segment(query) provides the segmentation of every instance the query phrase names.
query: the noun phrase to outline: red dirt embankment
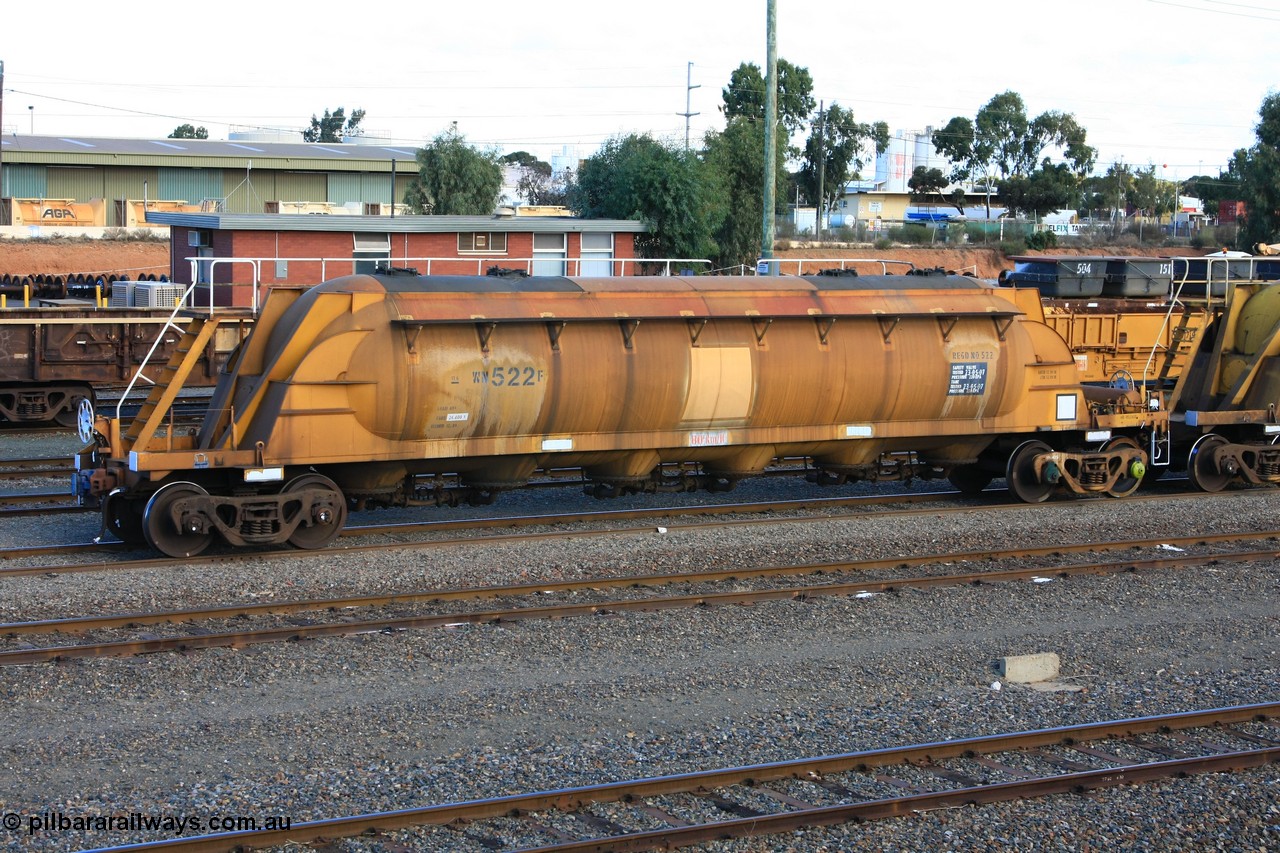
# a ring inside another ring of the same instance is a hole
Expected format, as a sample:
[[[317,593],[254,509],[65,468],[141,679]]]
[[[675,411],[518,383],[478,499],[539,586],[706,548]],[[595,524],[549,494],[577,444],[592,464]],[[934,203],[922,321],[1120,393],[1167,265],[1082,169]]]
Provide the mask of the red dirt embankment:
[[[79,273],[126,274],[135,279],[144,274],[169,274],[170,252],[168,242],[99,240],[89,241],[36,240],[0,239],[0,275],[57,274],[65,275]]]
[[[169,273],[169,246],[168,242],[26,240],[0,239],[0,275],[99,273],[128,274],[132,279],[144,274]],[[839,249],[826,247],[778,250],[776,257],[783,259],[875,258],[911,261],[918,268],[939,267],[994,280],[1002,269],[1011,269],[1014,265],[998,249],[978,247],[939,248],[896,247],[880,250],[865,246]],[[1027,254],[1050,254],[1122,255],[1154,257],[1168,255],[1201,255],[1202,250],[1146,248],[1098,248],[1076,249],[1060,247],[1048,252]],[[825,265],[815,264],[804,269],[812,273]],[[796,272],[790,264],[783,272]]]

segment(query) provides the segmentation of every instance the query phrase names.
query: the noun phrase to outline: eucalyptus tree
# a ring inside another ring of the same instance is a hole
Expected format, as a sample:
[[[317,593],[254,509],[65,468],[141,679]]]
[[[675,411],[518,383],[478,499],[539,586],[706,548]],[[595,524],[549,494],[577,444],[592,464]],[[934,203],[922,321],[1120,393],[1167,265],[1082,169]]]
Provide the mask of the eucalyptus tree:
[[[1045,153],[1052,149],[1060,152],[1059,163],[1065,165],[1078,186],[1092,169],[1096,160],[1096,150],[1087,144],[1087,132],[1070,113],[1049,111],[1030,119],[1021,95],[1007,91],[991,98],[973,117],[955,116],[931,137],[935,148],[952,162],[951,180],[957,183],[975,183],[980,179],[989,187],[994,183],[1001,185],[1010,178],[1024,179],[1055,164]],[[1065,174],[1054,167],[1054,174],[1042,174],[1040,184],[1045,187],[1061,183]],[[1013,189],[1025,194],[1028,184],[1018,183]],[[990,212],[990,197],[988,193],[988,216]]]
[[[718,249],[713,235],[724,216],[724,203],[716,187],[715,177],[696,154],[672,143],[660,142],[647,134],[632,134],[608,139],[598,152],[583,162],[567,193],[567,203],[577,215],[589,218],[635,219],[649,225],[649,232],[636,237],[636,248],[641,257],[690,258],[715,257]]]
[[[1257,142],[1249,148],[1237,150],[1233,156],[1227,178],[1238,182],[1239,197],[1246,205],[1239,239],[1240,245],[1251,248],[1258,243],[1271,244],[1280,240],[1280,93],[1271,93],[1264,99],[1259,110],[1259,121],[1255,128]]]
[[[301,132],[305,142],[341,143],[344,136],[359,136],[359,126],[367,113],[364,109],[355,109],[348,118],[343,107],[339,107],[331,113],[327,108],[322,118],[318,118],[313,114],[309,128]]]
[[[456,129],[450,129],[436,136],[431,143],[418,150],[415,157],[420,170],[406,190],[404,200],[413,213],[444,215],[486,215],[494,213],[501,192],[503,173],[500,155],[496,150],[480,150],[470,145]]]
[[[889,132],[886,122],[864,123],[856,121],[853,111],[833,103],[830,107],[820,110],[813,120],[811,132],[804,149],[803,164],[797,174],[797,181],[808,197],[828,212],[843,193],[846,182],[859,173],[868,155],[864,147],[869,143],[875,154],[882,154],[888,148]]]

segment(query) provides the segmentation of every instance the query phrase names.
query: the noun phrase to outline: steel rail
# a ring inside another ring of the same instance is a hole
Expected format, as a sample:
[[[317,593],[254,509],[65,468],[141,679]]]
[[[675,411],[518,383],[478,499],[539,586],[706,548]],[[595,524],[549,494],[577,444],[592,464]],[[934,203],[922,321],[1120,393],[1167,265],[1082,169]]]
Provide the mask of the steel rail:
[[[27,476],[39,476],[51,472],[60,474],[74,470],[67,464],[67,457],[41,457],[8,459],[0,460],[0,478],[17,478]]]
[[[441,531],[483,530],[674,517],[731,514],[755,515],[762,513],[867,504],[873,506],[897,503],[929,502],[924,495],[885,496],[808,500],[633,510],[613,510],[559,514],[516,516],[346,527],[341,536],[348,537]],[[149,557],[108,563],[98,562],[0,568],[0,578],[44,574],[59,574],[212,565],[228,559],[324,559],[338,553],[424,548],[468,544],[652,533],[652,526],[569,531],[560,530],[536,533],[504,533],[473,537],[357,544],[341,550],[323,549],[313,551],[273,550],[224,554],[214,552],[188,558]],[[664,525],[669,530],[687,530],[744,525],[804,524],[868,518],[867,512],[830,515],[732,519],[690,523],[670,522]],[[92,542],[0,549],[0,561],[44,555],[107,551],[120,553],[134,548],[121,542]],[[874,514],[879,518],[931,513],[942,514],[983,512],[987,510],[1051,508],[1070,504],[1027,505],[1021,502],[889,510]],[[1227,538],[1264,538],[1274,534],[1216,534]],[[1214,541],[1212,537],[1189,537],[1189,541]],[[1240,492],[1241,498],[1260,493]]]
[[[546,791],[299,823],[285,830],[244,831],[101,848],[97,853],[158,850],[209,853],[314,841],[434,825],[456,825],[498,818],[528,818],[535,822],[543,812],[572,813],[598,803],[637,803],[649,798],[677,794],[703,795],[740,785],[758,790],[762,783],[784,780],[823,782],[835,775],[906,765],[929,769],[951,759],[1060,747],[1070,748],[1084,743],[1209,728],[1217,737],[1229,726],[1273,721],[1280,710],[1280,703],[1257,704],[937,742]],[[791,809],[774,814],[755,813],[745,818],[581,840],[571,840],[525,851],[638,850],[678,847],[711,840],[770,834],[801,828],[906,815],[926,810],[1092,790],[1184,775],[1242,769],[1280,761],[1280,741],[1226,730],[1226,735],[1261,743],[1257,748],[1087,770],[882,799],[860,800],[822,808],[791,800]]]
[[[658,519],[686,516],[714,516],[734,514],[757,514],[848,507],[925,503],[955,497],[959,492],[937,492],[894,495],[804,499],[692,506],[670,506],[640,509],[587,511],[525,515],[516,515],[348,526],[340,534],[343,538],[466,530],[485,530],[504,527],[520,527]],[[336,551],[331,548],[312,551],[289,550],[236,552],[228,554],[210,553],[180,560],[154,557],[120,564],[135,567],[208,564],[232,558],[322,558],[332,556]],[[128,551],[133,547],[121,542],[87,542],[0,549],[0,561],[41,555],[99,551]],[[818,516],[718,521],[720,525],[798,522],[838,519],[843,516]],[[998,503],[923,510],[897,510],[888,512],[963,512],[994,508],[1026,507],[1023,503],[1003,504]],[[435,545],[439,540],[358,545],[346,550],[380,550]],[[502,534],[491,538],[496,540],[531,537],[590,535],[606,531],[559,531],[545,534]],[[93,569],[114,568],[95,562]],[[631,529],[636,532],[653,530],[647,527]],[[58,566],[48,566],[44,571],[58,571]],[[481,541],[473,539],[459,539],[450,542]],[[0,568],[0,576],[9,573]],[[862,517],[851,513],[848,518]]]
[[[227,554],[210,553],[188,558],[149,557],[108,563],[58,564],[0,568],[0,578],[46,574],[69,574],[91,572],[213,565],[230,558],[249,559],[313,559],[330,557],[336,553],[354,553],[544,539],[646,534],[654,532],[651,526],[581,530],[490,534],[484,536],[358,544],[340,551],[328,548],[314,551],[276,550]],[[717,515],[720,508],[727,514],[779,511],[777,503],[707,507],[671,508],[523,516],[410,523],[403,525],[349,527],[343,536],[371,535],[404,532],[469,530],[487,530],[500,527],[550,526],[556,524],[677,517],[681,515]],[[863,512],[834,515],[734,519],[688,523],[671,522],[663,526],[670,530],[686,531],[715,527],[815,523],[868,518]],[[0,550],[0,560],[52,554],[131,550],[125,543],[75,543]],[[1012,503],[975,507],[971,505],[937,508],[890,510],[874,514],[879,518],[931,513],[941,514],[978,512],[990,509],[1033,508],[1032,504]],[[1188,542],[1194,544],[1280,536],[1279,530],[1157,538],[1159,543]],[[1053,552],[1069,546],[1058,545],[1021,550],[1024,555]],[[807,508],[810,504],[804,500],[797,508]],[[1076,550],[1088,550],[1088,542]]]
[[[935,587],[972,585],[1042,578],[1145,571],[1211,564],[1242,563],[1280,557],[1280,548],[1252,551],[1134,559],[1055,566],[806,585],[760,590],[663,596],[439,614],[387,617],[142,639],[17,649],[0,651],[0,666],[23,665],[61,660],[121,656],[222,647],[234,647],[335,636],[443,627],[461,624],[485,624],[700,607],[756,604],[765,601],[798,600]],[[34,621],[0,624],[0,635],[60,633],[139,624],[151,624],[311,610],[441,600],[454,600],[593,588],[637,587],[641,578],[621,577],[542,584],[425,592],[307,602],[249,604],[160,613]],[[701,579],[717,580],[785,574],[866,570],[864,564],[827,564],[697,573]],[[908,562],[956,562],[957,555],[932,556],[871,561],[870,569],[892,567]],[[653,586],[685,582],[691,575],[650,576]],[[990,556],[975,551],[968,559],[983,559]]]
[[[1158,547],[1187,547],[1280,538],[1280,530],[1201,536],[1167,537],[963,552],[953,552],[846,561],[622,576],[495,586],[449,588],[336,598],[223,605],[187,609],[0,623],[0,636],[45,633],[82,633],[90,630],[259,615],[272,615],[425,602],[441,602],[563,593],[614,588],[650,587],[817,574],[838,574],[875,571],[933,564],[979,562]],[[960,576],[975,579],[993,574],[989,571]],[[1038,574],[1053,574],[1057,568],[1040,568]],[[1082,570],[1088,565],[1111,567],[1113,563],[1077,565]],[[1198,559],[1217,559],[1216,553]]]

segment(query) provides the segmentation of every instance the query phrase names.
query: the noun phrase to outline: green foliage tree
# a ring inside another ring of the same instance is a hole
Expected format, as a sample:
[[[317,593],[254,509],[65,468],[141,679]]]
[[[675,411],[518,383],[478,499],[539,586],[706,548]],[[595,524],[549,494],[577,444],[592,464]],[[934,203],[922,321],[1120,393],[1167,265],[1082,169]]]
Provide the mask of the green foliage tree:
[[[941,169],[921,166],[916,166],[907,184],[911,191],[910,200],[917,203],[941,202],[955,207],[959,213],[964,214],[966,196],[963,188],[957,187],[949,193],[943,192],[952,183]]]
[[[1245,202],[1245,213],[1239,234],[1239,244],[1250,248],[1259,243],[1271,244],[1280,240],[1280,93],[1271,93],[1264,99],[1259,109],[1259,122],[1255,127],[1257,142],[1248,149],[1236,150],[1229,167],[1228,178],[1238,181],[1238,199]]]
[[[518,151],[504,155],[501,159],[504,164],[517,166],[519,174],[516,183],[516,193],[530,205],[563,205],[566,199],[567,181],[565,175],[555,176],[551,165],[524,151]]]
[[[752,265],[761,253],[761,229],[764,179],[761,167],[764,149],[765,80],[760,68],[752,63],[742,63],[731,75],[729,85],[722,90],[722,111],[727,119],[724,131],[708,133],[704,140],[703,156],[722,196],[726,213],[716,226],[714,237],[720,252],[715,257],[721,266]],[[776,132],[775,212],[786,209],[791,179],[785,167],[788,158],[799,155],[799,149],[790,145],[790,136],[802,128],[815,107],[812,78],[807,69],[796,66],[784,59],[778,59],[778,118]]]
[[[1079,197],[1079,180],[1068,164],[1052,164],[1047,158],[1038,170],[1026,175],[1013,175],[999,182],[1000,200],[1011,210],[1039,216],[1055,210],[1072,206]]]
[[[1096,159],[1096,150],[1088,145],[1086,132],[1072,114],[1050,111],[1029,120],[1022,97],[1011,90],[992,97],[977,113],[973,120],[958,116],[932,135],[935,148],[953,162],[952,181],[960,182],[981,179],[989,186],[993,179],[1000,179],[1003,200],[1003,180],[1013,177],[1028,177],[1042,167],[1045,151],[1051,147],[1060,149],[1062,161],[1069,166],[1078,183],[1090,172]],[[1061,179],[1046,174],[1039,180],[1052,183]]]
[[[1109,217],[1117,221],[1124,218],[1129,197],[1133,190],[1134,176],[1130,165],[1122,163],[1112,163],[1103,175],[1090,176],[1084,179],[1082,186],[1086,207],[1100,217],[1104,218]]]
[[[1196,174],[1181,184],[1181,193],[1202,200],[1205,215],[1216,218],[1219,211],[1219,204],[1222,200],[1235,199],[1238,192],[1238,183],[1229,179],[1225,173],[1221,173],[1217,176]]]
[[[551,171],[551,166],[543,161],[539,160],[536,156],[526,151],[521,150],[504,155],[501,159],[504,164],[537,169],[545,169],[546,174],[550,175]]]
[[[789,136],[799,130],[813,112],[816,105],[812,95],[813,81],[809,71],[780,58],[778,64],[777,106],[778,120]],[[722,92],[722,111],[727,121],[736,118],[743,118],[763,123],[765,112],[765,79],[760,67],[752,63],[743,63],[731,73],[730,83]]]
[[[761,254],[761,223],[763,216],[763,175],[761,166],[764,149],[764,123],[740,117],[727,121],[724,131],[708,133],[704,141],[704,158],[715,177],[727,212],[715,233],[720,252],[717,259],[721,267],[740,265],[753,266]],[[775,150],[775,182],[778,187],[786,186],[785,153],[779,145]],[[787,202],[784,193],[775,195],[775,213],[785,208]]]
[[[828,108],[818,112],[804,150],[804,162],[796,177],[797,182],[808,198],[822,204],[825,211],[829,211],[842,194],[845,183],[863,167],[862,147],[864,142],[872,142],[878,155],[888,148],[889,131],[886,122],[862,123],[856,121],[853,112],[834,103]],[[822,199],[818,199],[820,181],[822,185]]]
[[[500,156],[496,150],[481,151],[467,144],[465,138],[453,128],[436,136],[430,144],[418,150],[416,156],[420,172],[406,190],[404,200],[413,213],[428,213],[438,215],[488,215],[493,213],[501,192],[503,173]]]
[[[168,138],[175,139],[208,139],[208,131],[204,126],[196,127],[188,123],[185,123],[175,128]]]
[[[345,115],[344,107],[340,107],[331,113],[327,108],[322,119],[312,115],[310,128],[301,132],[305,142],[341,143],[344,136],[359,136],[359,125],[367,113],[362,109],[355,109],[349,118]]]
[[[577,215],[590,218],[637,219],[650,227],[649,234],[637,235],[636,248],[642,258],[683,258],[716,257],[717,249],[713,234],[724,215],[724,206],[715,188],[715,179],[695,154],[673,144],[665,144],[646,134],[632,134],[609,139],[596,154],[584,161],[568,190],[567,203]]]
[[[1156,166],[1152,165],[1135,171],[1132,184],[1126,196],[1127,202],[1147,215],[1159,218],[1173,211],[1176,202],[1177,186],[1174,182],[1162,180],[1157,176]]]

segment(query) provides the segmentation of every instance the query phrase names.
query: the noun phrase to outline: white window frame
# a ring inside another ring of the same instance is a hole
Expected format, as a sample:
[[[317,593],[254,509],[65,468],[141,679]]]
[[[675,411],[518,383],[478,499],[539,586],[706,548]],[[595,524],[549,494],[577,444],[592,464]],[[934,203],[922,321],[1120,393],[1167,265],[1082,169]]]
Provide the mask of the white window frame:
[[[391,256],[391,248],[390,233],[353,233],[353,274],[372,274],[380,261],[389,263]]]
[[[508,251],[507,232],[457,232],[457,250],[459,254],[500,255],[506,255]],[[486,244],[483,248],[476,248],[477,241]],[[475,238],[484,238],[479,241]]]
[[[614,267],[613,262],[616,243],[614,232],[600,232],[594,231],[580,233],[581,246],[579,272],[584,277],[608,277],[614,275]],[[588,242],[594,242],[599,238],[604,238],[603,242],[607,242],[607,246],[588,246]]]
[[[567,233],[544,233],[534,232],[533,237],[533,251],[532,276],[566,276],[567,240]],[[552,241],[548,238],[558,238],[559,243],[558,247],[552,247],[546,244]],[[540,241],[544,246],[539,246]]]

